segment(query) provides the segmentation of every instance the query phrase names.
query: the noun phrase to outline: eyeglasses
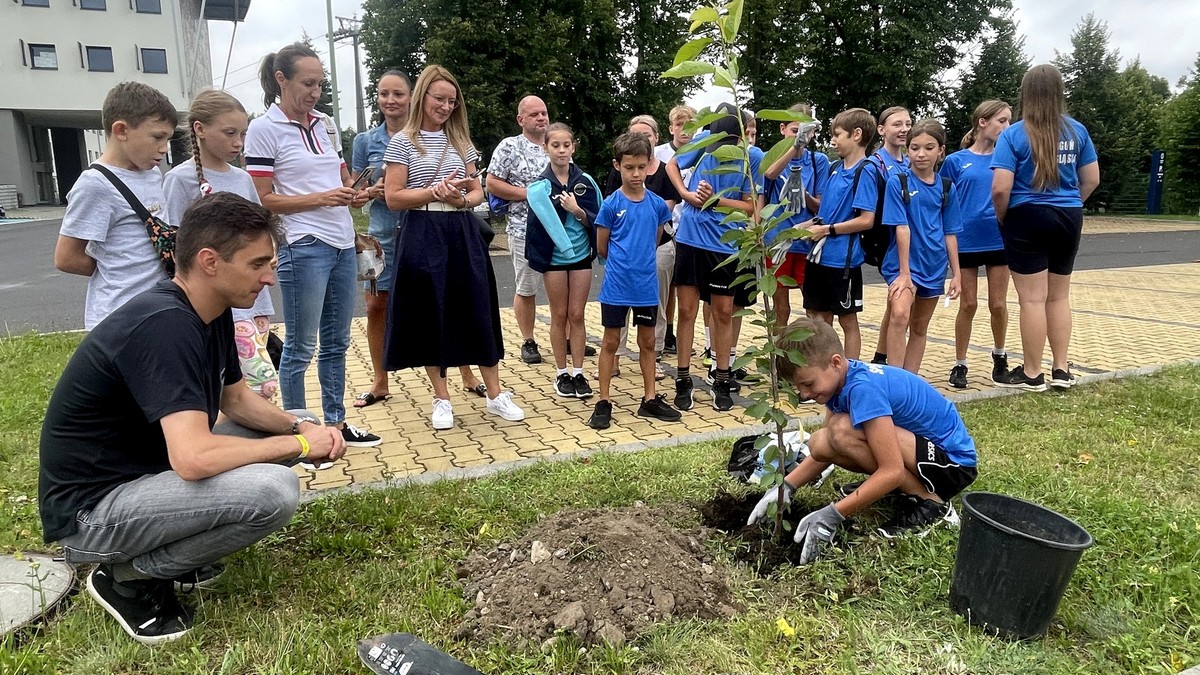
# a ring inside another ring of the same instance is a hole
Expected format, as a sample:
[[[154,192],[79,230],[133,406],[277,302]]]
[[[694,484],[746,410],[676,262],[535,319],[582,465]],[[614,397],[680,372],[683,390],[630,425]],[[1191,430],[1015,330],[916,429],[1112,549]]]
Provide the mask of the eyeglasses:
[[[452,110],[458,107],[459,101],[454,98],[448,98],[426,92],[426,96],[431,98],[440,106],[449,106]]]

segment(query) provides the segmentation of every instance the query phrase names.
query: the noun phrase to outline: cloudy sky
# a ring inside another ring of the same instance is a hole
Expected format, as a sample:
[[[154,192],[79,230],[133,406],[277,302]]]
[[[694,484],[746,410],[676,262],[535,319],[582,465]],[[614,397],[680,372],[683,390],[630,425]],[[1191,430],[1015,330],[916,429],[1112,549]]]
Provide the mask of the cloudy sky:
[[[1200,2],[1193,0],[1110,0],[1104,4],[1073,0],[1014,0],[1019,29],[1026,37],[1026,51],[1034,63],[1046,62],[1055,57],[1055,50],[1070,51],[1070,35],[1084,14],[1092,10],[1098,19],[1106,22],[1113,35],[1109,46],[1119,51],[1124,63],[1138,57],[1149,72],[1165,78],[1173,85],[1190,71],[1200,50]],[[246,19],[233,36],[232,23],[210,22],[210,33],[214,86],[221,87],[232,39],[232,49],[225,86],[252,111],[263,111],[262,94],[257,82],[257,66],[262,56],[306,34],[314,38],[315,45],[329,67],[325,0],[254,0]],[[335,54],[343,127],[354,126],[355,111],[353,50],[348,40],[338,43]],[[335,17],[361,16],[360,0],[330,0]],[[719,99],[699,93],[694,99],[703,106]]]

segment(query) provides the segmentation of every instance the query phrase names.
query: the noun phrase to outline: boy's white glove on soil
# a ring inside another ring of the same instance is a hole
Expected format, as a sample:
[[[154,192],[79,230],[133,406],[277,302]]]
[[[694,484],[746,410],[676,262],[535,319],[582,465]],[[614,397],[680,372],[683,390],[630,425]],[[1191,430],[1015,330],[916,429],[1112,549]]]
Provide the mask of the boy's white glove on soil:
[[[834,536],[841,524],[845,519],[836,509],[833,504],[827,506],[804,517],[796,527],[794,538],[794,542],[803,546],[798,563],[802,565],[812,562],[821,554],[823,548],[833,540]]]
[[[767,491],[753,509],[747,521],[747,526],[754,525],[765,517],[768,511],[769,505],[778,503],[780,490],[783,489],[783,504],[788,506],[795,489],[785,481],[781,485]]]

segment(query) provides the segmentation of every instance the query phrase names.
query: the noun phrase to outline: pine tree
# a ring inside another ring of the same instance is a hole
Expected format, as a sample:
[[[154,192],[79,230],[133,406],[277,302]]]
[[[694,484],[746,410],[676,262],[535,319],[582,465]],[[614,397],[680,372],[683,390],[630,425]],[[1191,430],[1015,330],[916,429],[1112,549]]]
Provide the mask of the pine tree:
[[[986,100],[996,99],[1008,102],[1012,107],[1015,115],[1021,80],[1031,63],[1024,51],[1025,37],[1019,34],[1011,12],[991,19],[987,33],[969,72],[965,74],[955,92],[953,103],[947,110],[946,120],[949,142],[952,148],[957,147],[957,140],[970,130],[971,116],[976,106]]]

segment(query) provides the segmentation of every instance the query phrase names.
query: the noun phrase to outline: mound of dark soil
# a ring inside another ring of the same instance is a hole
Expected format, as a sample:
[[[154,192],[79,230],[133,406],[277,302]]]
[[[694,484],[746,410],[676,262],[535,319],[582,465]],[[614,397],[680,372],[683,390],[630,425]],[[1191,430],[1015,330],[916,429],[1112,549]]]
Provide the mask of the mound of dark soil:
[[[771,522],[747,526],[746,521],[762,494],[752,493],[741,496],[721,491],[711,500],[702,504],[698,508],[704,525],[724,533],[736,546],[732,552],[733,558],[738,562],[744,563],[761,576],[769,576],[782,566],[798,564],[801,548],[793,543],[791,531],[784,530],[780,539],[773,538],[774,526]],[[786,514],[791,522],[795,523],[813,510],[795,499]]]
[[[544,644],[562,634],[572,634],[584,644],[605,641],[620,646],[654,622],[670,617],[729,618],[738,611],[726,585],[724,571],[707,552],[703,543],[710,532],[701,527],[681,528],[671,524],[695,518],[686,508],[677,506],[650,507],[637,505],[628,508],[561,511],[537,523],[520,540],[471,554],[458,572],[465,581],[464,596],[474,602],[458,631],[458,636],[482,641],[498,635],[524,642],[533,641]]]

